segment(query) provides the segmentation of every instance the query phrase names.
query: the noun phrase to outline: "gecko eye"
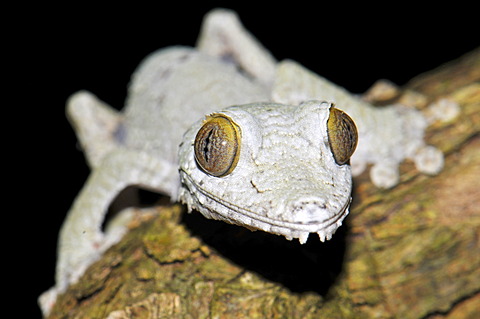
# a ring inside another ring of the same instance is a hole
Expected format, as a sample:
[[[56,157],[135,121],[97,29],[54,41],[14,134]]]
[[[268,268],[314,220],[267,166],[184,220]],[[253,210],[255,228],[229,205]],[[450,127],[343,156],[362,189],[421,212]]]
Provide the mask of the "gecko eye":
[[[335,160],[337,164],[342,165],[348,162],[348,161],[353,154],[356,148],[358,140],[358,134],[356,126],[354,122],[347,114],[340,110],[331,106],[329,118],[327,124],[328,140]]]
[[[213,176],[220,177],[230,174],[233,170],[238,162],[240,150],[240,129],[231,119],[223,115],[217,114],[213,114],[207,117],[203,125],[198,132],[195,139],[194,146],[195,160],[202,170]]]

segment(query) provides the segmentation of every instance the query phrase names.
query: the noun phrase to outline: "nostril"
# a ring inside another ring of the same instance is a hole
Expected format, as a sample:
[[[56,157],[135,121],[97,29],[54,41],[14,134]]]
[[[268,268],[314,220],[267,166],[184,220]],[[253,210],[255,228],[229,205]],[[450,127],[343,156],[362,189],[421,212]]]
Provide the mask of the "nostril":
[[[326,201],[320,198],[303,198],[296,200],[291,203],[291,213],[293,218],[295,222],[306,223],[316,223],[321,222],[328,218],[328,214],[327,205]]]
[[[302,200],[295,202],[294,207],[297,209],[302,210],[309,207],[312,207],[324,209],[326,208],[326,205],[324,201],[318,200]]]

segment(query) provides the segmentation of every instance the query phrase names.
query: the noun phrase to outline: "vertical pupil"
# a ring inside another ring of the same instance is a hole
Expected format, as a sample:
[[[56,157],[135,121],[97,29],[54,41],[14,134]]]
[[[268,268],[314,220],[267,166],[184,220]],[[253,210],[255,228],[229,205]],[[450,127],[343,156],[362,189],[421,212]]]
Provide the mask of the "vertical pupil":
[[[194,155],[197,165],[206,173],[213,176],[220,177],[229,174],[235,167],[238,156],[239,144],[238,146],[239,133],[235,125],[227,118],[219,116],[215,117],[207,117],[207,119],[196,135],[194,143]]]
[[[346,133],[347,137],[347,139],[346,144],[348,143],[348,145],[346,145],[348,148],[351,148],[353,141],[353,133],[352,128],[350,124],[347,120],[346,118],[342,118],[343,125],[345,128]]]
[[[335,108],[330,108],[330,116],[327,125],[329,142],[335,161],[340,165],[346,164],[354,152],[358,141],[358,134],[354,121],[345,113]]]
[[[211,141],[210,140],[212,136],[214,129],[211,129],[208,133],[204,141],[203,154],[204,152],[205,161],[208,162],[209,162],[210,152],[209,147],[210,149],[211,143]]]

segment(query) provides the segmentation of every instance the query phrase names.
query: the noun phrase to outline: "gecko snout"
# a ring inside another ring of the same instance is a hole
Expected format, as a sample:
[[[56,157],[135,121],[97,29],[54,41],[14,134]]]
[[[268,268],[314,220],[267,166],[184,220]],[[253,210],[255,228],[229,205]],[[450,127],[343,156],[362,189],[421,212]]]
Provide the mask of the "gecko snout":
[[[328,206],[326,200],[320,197],[313,197],[310,196],[306,197],[301,197],[291,201],[288,206],[287,210],[291,215],[292,221],[306,224],[322,222],[328,219]]]

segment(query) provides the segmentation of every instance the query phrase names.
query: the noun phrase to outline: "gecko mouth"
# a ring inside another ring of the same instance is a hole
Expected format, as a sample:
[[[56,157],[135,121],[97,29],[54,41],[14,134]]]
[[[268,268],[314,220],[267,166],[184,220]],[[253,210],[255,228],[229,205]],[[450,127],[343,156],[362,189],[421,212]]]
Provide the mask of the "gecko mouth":
[[[253,230],[262,230],[271,233],[284,236],[288,239],[299,238],[301,242],[305,242],[309,233],[317,233],[322,241],[330,239],[333,234],[342,223],[343,219],[348,215],[349,211],[348,209],[352,198],[348,197],[337,212],[328,214],[324,213],[316,214],[316,218],[301,222],[268,217],[268,212],[260,213],[227,201],[212,194],[194,183],[190,177],[186,175],[187,179],[185,181],[190,185],[185,185],[190,191],[192,187],[196,190],[188,192],[196,204],[194,208],[208,218],[213,219],[222,220],[231,224],[240,225]],[[296,205],[286,205],[291,209]],[[208,206],[204,205],[205,202],[211,202]],[[326,207],[318,207],[319,211]],[[203,199],[198,197],[204,197]]]

